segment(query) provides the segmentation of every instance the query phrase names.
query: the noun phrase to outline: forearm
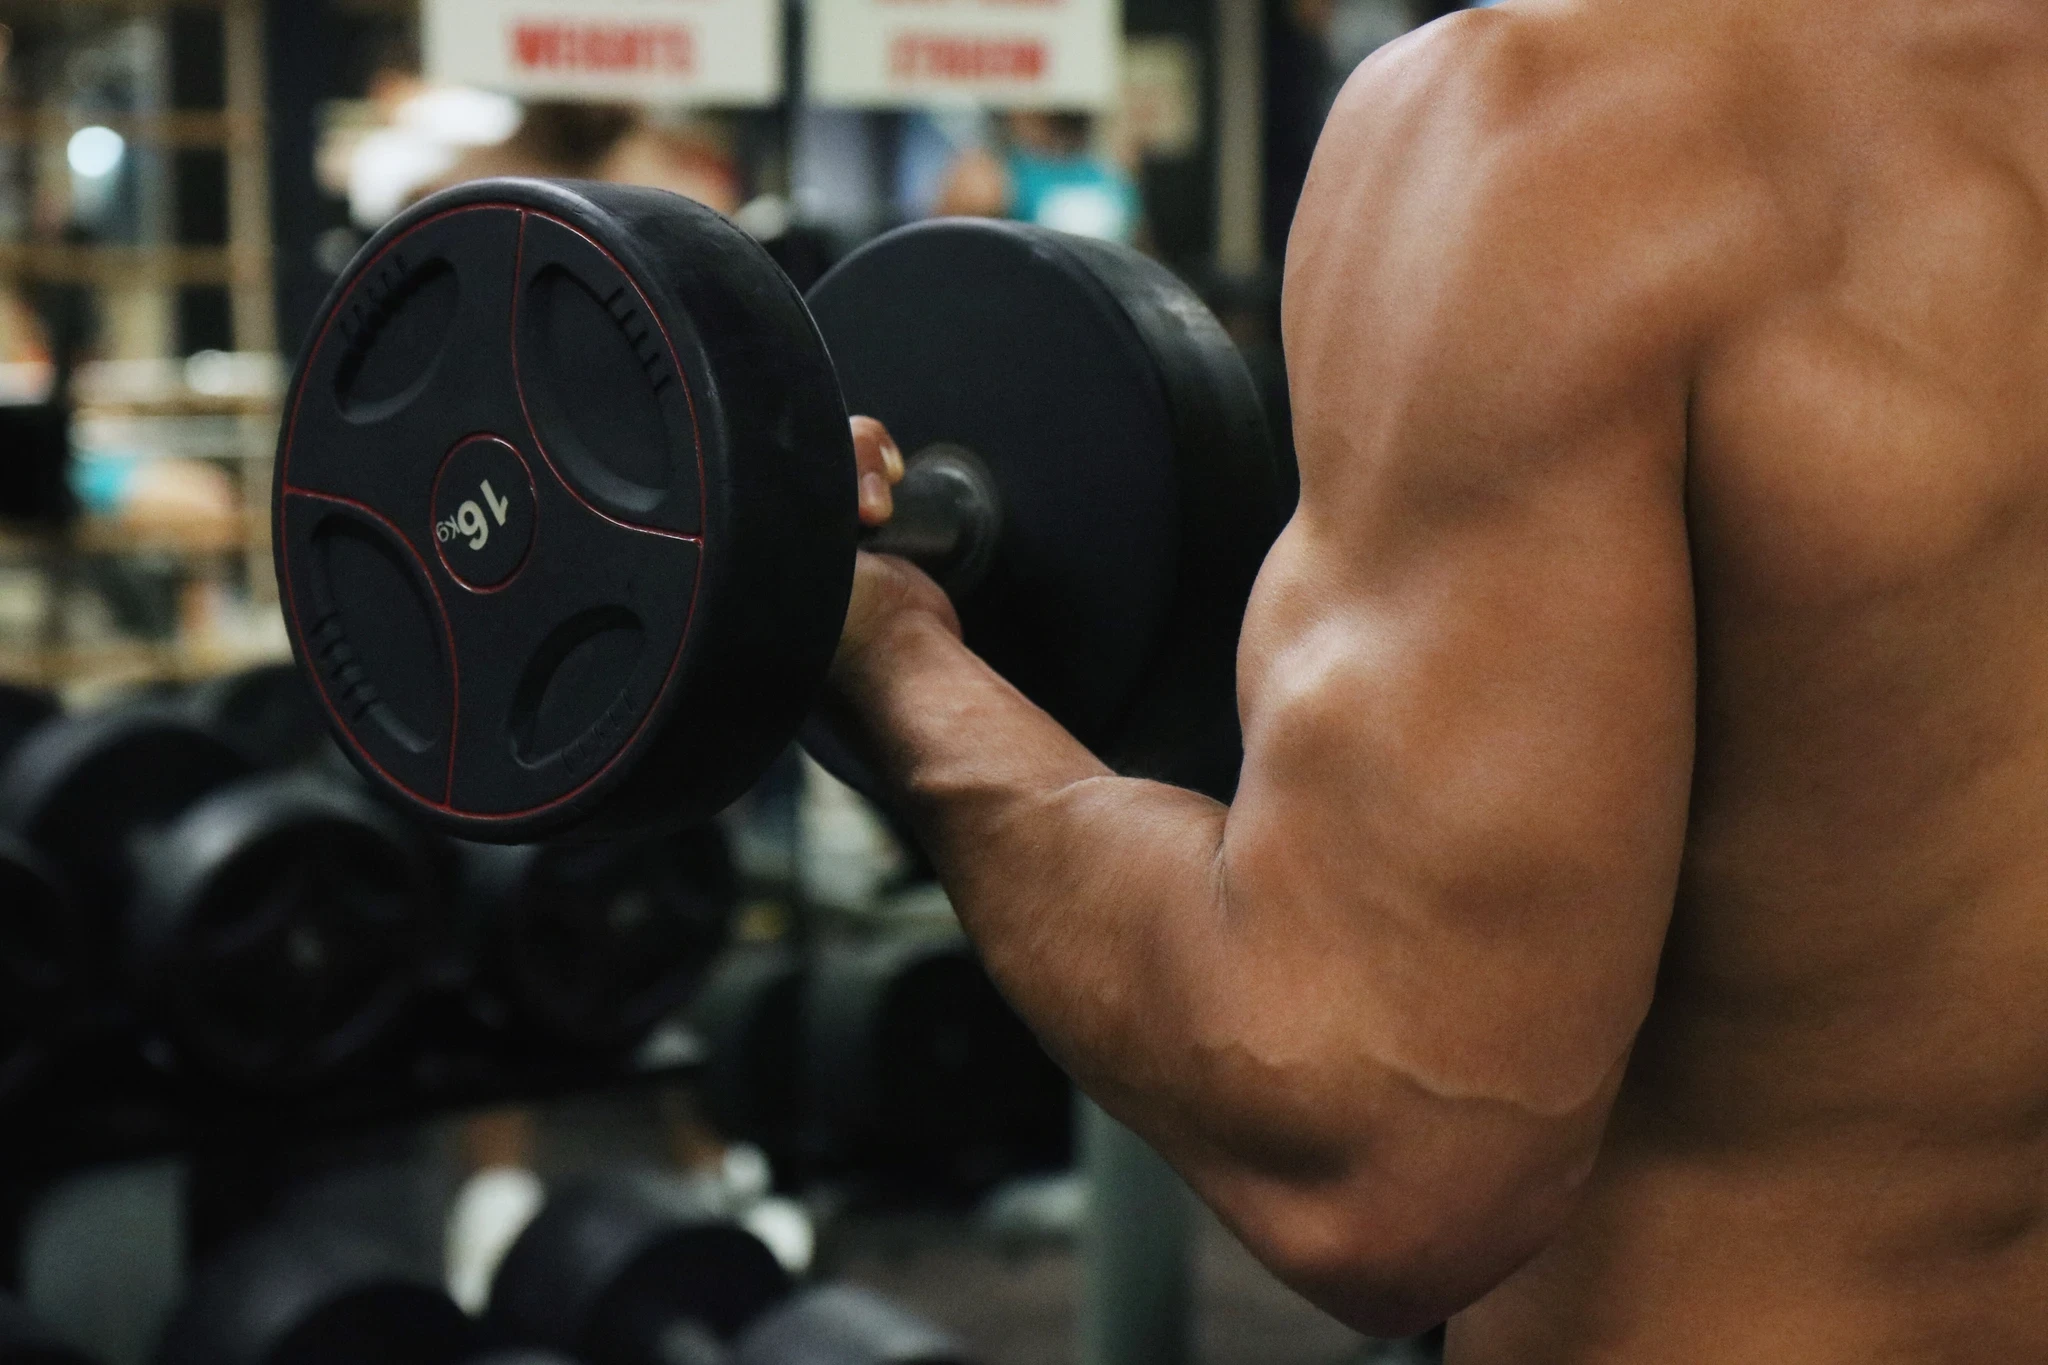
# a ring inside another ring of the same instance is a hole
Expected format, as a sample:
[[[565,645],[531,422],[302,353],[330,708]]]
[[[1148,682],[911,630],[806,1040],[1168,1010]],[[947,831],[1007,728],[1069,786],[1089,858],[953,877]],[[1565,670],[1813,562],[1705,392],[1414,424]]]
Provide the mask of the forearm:
[[[841,661],[835,687],[892,787],[906,796],[909,816],[993,975],[1051,1049],[1085,1087],[1104,1096],[1162,1097],[1186,1086],[1200,992],[1221,987],[1223,916],[1216,873],[1226,808],[1191,792],[1118,776],[934,622],[910,616],[859,660]]]

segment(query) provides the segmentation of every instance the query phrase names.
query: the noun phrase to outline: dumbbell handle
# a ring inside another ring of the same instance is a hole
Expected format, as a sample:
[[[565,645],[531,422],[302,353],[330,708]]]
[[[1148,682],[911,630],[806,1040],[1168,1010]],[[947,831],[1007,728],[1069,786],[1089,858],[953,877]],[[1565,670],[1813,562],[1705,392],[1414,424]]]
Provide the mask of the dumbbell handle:
[[[905,475],[894,491],[894,511],[889,522],[862,535],[863,549],[905,557],[931,574],[956,600],[976,586],[990,563],[1002,529],[1002,506],[994,479],[980,459],[964,447],[943,443],[926,447],[907,461]]]

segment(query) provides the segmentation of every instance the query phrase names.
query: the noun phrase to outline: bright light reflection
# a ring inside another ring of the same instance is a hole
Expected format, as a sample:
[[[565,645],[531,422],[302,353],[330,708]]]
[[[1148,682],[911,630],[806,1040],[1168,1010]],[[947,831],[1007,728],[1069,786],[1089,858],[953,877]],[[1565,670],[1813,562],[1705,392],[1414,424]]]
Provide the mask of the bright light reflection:
[[[95,125],[80,129],[72,135],[67,146],[67,160],[74,173],[85,179],[99,179],[111,174],[120,164],[126,152],[125,140],[118,132],[105,126]]]

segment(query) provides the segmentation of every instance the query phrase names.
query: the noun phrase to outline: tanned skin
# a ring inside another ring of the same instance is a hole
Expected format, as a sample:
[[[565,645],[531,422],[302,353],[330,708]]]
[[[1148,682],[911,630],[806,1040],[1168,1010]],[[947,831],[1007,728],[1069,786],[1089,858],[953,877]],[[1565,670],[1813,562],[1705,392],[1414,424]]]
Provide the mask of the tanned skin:
[[[1522,0],[1434,25],[1367,62],[1330,119],[1289,245],[1285,323],[1304,487],[1301,509],[1267,561],[1244,627],[1240,669],[1246,760],[1233,806],[1112,774],[961,646],[943,596],[902,562],[864,557],[834,683],[904,793],[969,930],[1002,987],[1089,1093],[1160,1148],[1268,1266],[1345,1321],[1390,1334],[1450,1316],[1453,1365],[1841,1365],[2048,1361],[2048,5],[2036,0]],[[887,516],[885,437],[863,423],[864,514]]]

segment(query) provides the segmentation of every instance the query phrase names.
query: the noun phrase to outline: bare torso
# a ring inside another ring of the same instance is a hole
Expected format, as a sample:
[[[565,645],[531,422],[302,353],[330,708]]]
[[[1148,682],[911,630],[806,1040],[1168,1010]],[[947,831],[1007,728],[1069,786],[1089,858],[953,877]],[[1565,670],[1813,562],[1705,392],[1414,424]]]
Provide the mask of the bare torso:
[[[906,803],[991,974],[1093,1098],[1156,1145],[1276,1274],[1364,1332],[1392,1336],[1452,1316],[1451,1365],[1929,1365],[2048,1361],[2048,384],[2048,0],[1510,0],[1395,43],[1356,74],[1327,124],[1288,243],[1285,327],[1303,497],[1254,591],[1239,649],[1245,764],[1231,805],[1111,772],[964,648],[943,593],[902,562],[863,555],[833,685]]]
[[[2048,4],[1905,1],[1590,3],[1520,16],[1593,81],[1659,88],[1698,125],[1697,183],[1731,211],[1714,221],[1713,284],[1686,292],[1706,312],[1692,389],[1685,487],[1698,621],[1699,724],[1685,860],[1654,1006],[1636,1045],[1593,1179],[1563,1237],[1453,1327],[1453,1365],[2048,1361]]]

